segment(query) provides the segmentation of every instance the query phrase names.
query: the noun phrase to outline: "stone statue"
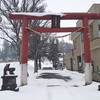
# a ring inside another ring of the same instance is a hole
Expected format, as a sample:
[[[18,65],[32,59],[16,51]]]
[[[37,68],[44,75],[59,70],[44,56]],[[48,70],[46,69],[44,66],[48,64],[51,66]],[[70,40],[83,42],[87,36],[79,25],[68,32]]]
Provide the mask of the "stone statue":
[[[14,74],[15,68],[10,68],[10,64],[6,64],[6,66],[4,68],[4,75],[7,75],[9,73],[10,74]],[[8,73],[7,74],[7,72],[8,72]]]

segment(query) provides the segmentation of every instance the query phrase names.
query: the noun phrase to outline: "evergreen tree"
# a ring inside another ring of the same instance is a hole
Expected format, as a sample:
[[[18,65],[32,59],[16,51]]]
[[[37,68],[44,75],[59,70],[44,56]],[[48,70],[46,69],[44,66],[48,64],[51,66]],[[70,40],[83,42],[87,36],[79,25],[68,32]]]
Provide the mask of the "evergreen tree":
[[[10,50],[10,46],[8,42],[5,40],[3,44],[2,55],[2,56],[3,61],[8,61],[9,59]]]
[[[45,54],[48,59],[53,62],[53,68],[56,64],[56,62],[57,64],[59,60],[58,57],[58,40],[56,39],[52,39],[51,38],[50,43],[49,42],[46,48],[48,48],[44,50],[46,50],[46,54]]]
[[[73,48],[73,45],[67,42],[66,42],[62,39],[59,43],[58,49],[59,47],[59,53],[64,53],[68,51]]]
[[[14,48],[13,50],[13,47],[8,41],[4,40],[3,47],[2,51],[1,49],[0,52],[0,59],[4,61],[13,61],[17,60],[18,56],[15,50]]]

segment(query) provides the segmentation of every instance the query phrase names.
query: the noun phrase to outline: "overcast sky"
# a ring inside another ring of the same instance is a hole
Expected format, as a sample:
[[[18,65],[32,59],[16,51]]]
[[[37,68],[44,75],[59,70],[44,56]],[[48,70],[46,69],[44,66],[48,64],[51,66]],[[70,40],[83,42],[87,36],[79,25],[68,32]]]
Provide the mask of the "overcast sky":
[[[82,11],[87,12],[87,10],[91,7],[93,3],[100,3],[100,0],[45,0],[45,3],[46,1],[48,8],[47,6],[47,10],[49,10],[53,12],[84,12]]]
[[[47,2],[47,7],[46,11],[49,12],[47,11],[54,12],[87,12],[91,6],[95,3],[96,4],[100,4],[100,0],[45,0],[46,4]],[[76,25],[76,21],[65,21],[61,22],[61,27],[75,26]]]

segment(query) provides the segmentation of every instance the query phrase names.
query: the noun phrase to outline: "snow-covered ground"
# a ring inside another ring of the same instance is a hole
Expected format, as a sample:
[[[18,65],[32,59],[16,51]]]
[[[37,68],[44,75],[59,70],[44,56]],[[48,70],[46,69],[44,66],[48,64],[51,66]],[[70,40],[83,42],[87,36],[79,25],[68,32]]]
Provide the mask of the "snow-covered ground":
[[[9,64],[11,64],[10,67],[15,67],[16,69],[15,74],[18,75],[17,80],[17,84],[19,88],[19,92],[9,91],[10,90],[0,91],[0,100],[100,100],[100,91],[98,91],[98,87],[99,83],[94,82],[90,85],[86,86],[84,86],[85,82],[84,81],[84,74],[81,74],[77,72],[71,71],[66,70],[66,69],[62,71],[58,70],[39,70],[39,72],[34,74],[34,70],[33,65],[35,64],[31,61],[29,61],[28,64],[28,70],[29,74],[28,81],[28,85],[27,85],[20,87],[20,81],[19,83],[20,77],[20,66],[18,62],[13,62]],[[7,63],[0,63],[0,76],[4,75],[3,74],[3,69],[6,64]],[[53,66],[50,63],[46,62],[41,65],[45,67]],[[0,87],[2,84],[2,78],[0,81]]]

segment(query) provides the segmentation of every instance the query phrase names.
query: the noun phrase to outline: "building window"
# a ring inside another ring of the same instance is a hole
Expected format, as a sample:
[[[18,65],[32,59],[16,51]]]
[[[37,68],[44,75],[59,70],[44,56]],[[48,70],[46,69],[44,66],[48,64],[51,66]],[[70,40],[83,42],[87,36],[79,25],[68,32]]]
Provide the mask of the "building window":
[[[83,33],[80,33],[80,39],[82,43],[83,41]]]
[[[73,41],[74,47],[75,50],[76,48],[76,41]]]
[[[93,40],[94,39],[93,28],[93,24],[91,24],[89,28],[90,39]]]
[[[99,26],[99,38],[100,36],[100,24]]]

